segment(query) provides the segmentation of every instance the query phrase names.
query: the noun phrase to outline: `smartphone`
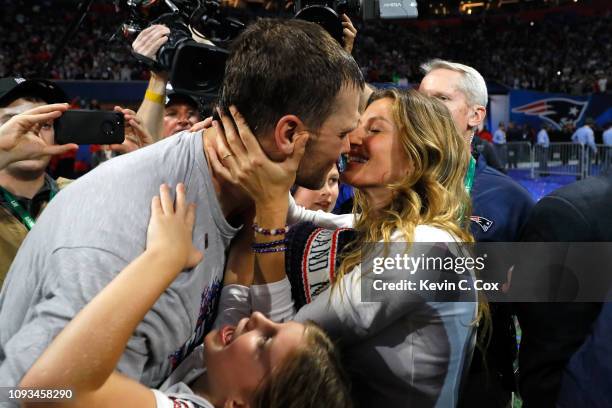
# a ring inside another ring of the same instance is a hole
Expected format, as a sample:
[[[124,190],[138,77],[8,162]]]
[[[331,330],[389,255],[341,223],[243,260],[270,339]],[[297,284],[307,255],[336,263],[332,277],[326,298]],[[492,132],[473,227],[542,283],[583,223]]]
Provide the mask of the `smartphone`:
[[[68,110],[60,117],[54,121],[55,141],[58,144],[74,143],[79,145],[86,144],[120,144],[124,142],[124,119],[123,114],[111,111],[85,110]]]

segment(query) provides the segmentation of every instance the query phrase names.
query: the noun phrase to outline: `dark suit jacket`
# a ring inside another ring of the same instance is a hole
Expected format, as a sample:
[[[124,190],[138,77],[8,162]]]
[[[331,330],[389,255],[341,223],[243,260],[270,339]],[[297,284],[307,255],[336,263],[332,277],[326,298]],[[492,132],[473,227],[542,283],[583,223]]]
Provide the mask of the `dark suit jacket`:
[[[556,401],[563,372],[569,359],[583,343],[601,309],[601,303],[523,303],[516,305],[517,314],[522,331],[521,347],[519,355],[519,389],[524,402],[524,407],[553,407]],[[612,176],[589,178],[564,187],[541,199],[533,209],[521,235],[521,241],[528,242],[612,242]],[[603,264],[601,273],[612,273],[612,266]]]

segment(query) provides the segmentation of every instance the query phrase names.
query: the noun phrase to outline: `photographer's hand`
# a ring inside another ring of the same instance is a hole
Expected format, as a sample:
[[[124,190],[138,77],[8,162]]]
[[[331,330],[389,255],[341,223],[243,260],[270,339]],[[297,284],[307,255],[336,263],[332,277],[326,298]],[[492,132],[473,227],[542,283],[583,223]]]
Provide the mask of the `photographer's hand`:
[[[165,103],[166,87],[168,80],[168,73],[160,71],[151,71],[151,75],[145,96],[139,109],[137,115],[141,122],[152,137],[154,142],[162,139],[163,121]],[[141,32],[133,42],[132,47],[134,52],[152,60],[156,62],[156,55],[161,46],[165,44],[168,40],[168,36],[170,32],[169,28],[163,25],[152,25]]]
[[[346,51],[351,55],[357,33],[357,30],[352,23],[349,17],[345,14],[343,14],[342,17],[343,34],[344,46],[345,51]]]
[[[129,109],[125,109],[119,106],[115,106],[114,111],[124,114],[125,132],[125,143],[109,145],[111,150],[121,153],[128,153],[151,144],[154,142],[152,137],[146,128],[142,125],[141,121],[133,110]]]
[[[14,162],[29,159],[35,159],[50,155],[56,155],[65,153],[79,148],[76,144],[56,145],[47,145],[38,135],[41,126],[49,126],[52,121],[62,115],[68,108],[68,104],[52,104],[38,107],[14,116],[0,127],[0,170]]]
[[[146,57],[156,62],[156,55],[161,46],[167,42],[170,30],[167,26],[156,24],[158,25],[152,25],[142,31],[137,37],[132,44],[133,51],[138,54]]]

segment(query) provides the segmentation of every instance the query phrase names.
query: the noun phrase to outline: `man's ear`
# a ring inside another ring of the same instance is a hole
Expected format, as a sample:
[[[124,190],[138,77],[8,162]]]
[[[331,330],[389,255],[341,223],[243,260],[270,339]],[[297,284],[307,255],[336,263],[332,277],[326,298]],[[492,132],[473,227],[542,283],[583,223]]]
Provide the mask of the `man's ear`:
[[[281,117],[277,123],[274,130],[274,141],[276,150],[285,155],[292,155],[294,148],[294,137],[297,133],[305,131],[305,127],[302,121],[296,115],[286,115]]]
[[[470,128],[474,128],[479,127],[482,122],[483,122],[486,115],[486,108],[483,106],[479,105],[475,105],[473,108],[472,112],[468,121],[468,126],[469,124]]]

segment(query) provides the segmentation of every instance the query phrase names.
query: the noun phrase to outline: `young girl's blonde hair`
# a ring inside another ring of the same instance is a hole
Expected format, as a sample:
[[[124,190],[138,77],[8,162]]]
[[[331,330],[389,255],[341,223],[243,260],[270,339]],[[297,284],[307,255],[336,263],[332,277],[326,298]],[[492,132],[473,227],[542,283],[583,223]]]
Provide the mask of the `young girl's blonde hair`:
[[[339,356],[333,343],[323,331],[313,322],[305,322],[305,343],[287,356],[282,364],[274,368],[269,377],[262,382],[255,393],[254,406],[260,408],[352,408],[352,404],[347,377],[344,372]]]

